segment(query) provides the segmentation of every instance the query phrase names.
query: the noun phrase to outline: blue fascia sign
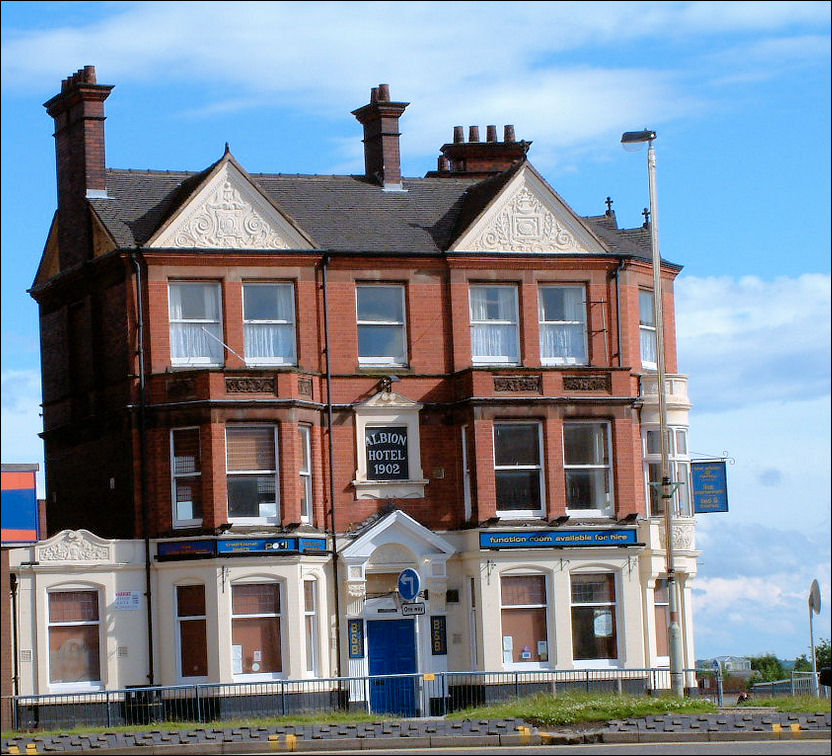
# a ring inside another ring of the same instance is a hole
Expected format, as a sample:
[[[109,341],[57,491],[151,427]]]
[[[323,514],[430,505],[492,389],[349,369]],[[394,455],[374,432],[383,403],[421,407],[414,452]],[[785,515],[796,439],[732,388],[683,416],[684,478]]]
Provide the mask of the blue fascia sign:
[[[217,556],[286,554],[323,552],[326,548],[325,538],[293,537],[247,539],[233,538],[216,540],[212,539],[160,542],[157,546],[157,558],[162,561],[171,560],[210,558]]]
[[[728,512],[726,460],[714,460],[710,461],[691,461],[691,483],[694,513]]]
[[[625,529],[595,529],[573,530],[531,531],[526,532],[510,531],[480,532],[480,549],[584,547],[589,546],[628,546],[637,544],[637,530],[633,528]]]

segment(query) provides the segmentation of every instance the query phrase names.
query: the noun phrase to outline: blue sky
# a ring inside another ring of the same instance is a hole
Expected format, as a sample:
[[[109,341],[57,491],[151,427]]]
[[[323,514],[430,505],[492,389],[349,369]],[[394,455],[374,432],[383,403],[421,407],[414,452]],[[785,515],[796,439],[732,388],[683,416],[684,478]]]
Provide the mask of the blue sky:
[[[404,175],[419,176],[435,168],[439,148],[459,125],[515,124],[517,137],[533,141],[529,159],[579,214],[601,214],[610,195],[621,225],[638,226],[647,199],[646,155],[623,152],[618,142],[622,130],[657,129],[659,215],[662,255],[685,266],[676,286],[680,370],[690,376],[692,453],[699,456],[729,454],[730,513],[698,516],[700,574],[695,584],[697,656],[773,652],[787,659],[808,651],[807,595],[812,578],[820,580],[823,610],[815,622],[816,636],[830,637],[830,2],[303,3],[2,2],[2,461],[41,462],[37,309],[28,294],[56,203],[52,124],[41,105],[59,90],[60,80],[86,64],[96,65],[99,83],[117,85],[107,103],[107,164],[115,168],[200,170],[220,157],[225,143],[249,172],[363,173],[361,129],[349,111],[367,103],[370,87],[389,82],[393,98],[411,102],[401,122]]]

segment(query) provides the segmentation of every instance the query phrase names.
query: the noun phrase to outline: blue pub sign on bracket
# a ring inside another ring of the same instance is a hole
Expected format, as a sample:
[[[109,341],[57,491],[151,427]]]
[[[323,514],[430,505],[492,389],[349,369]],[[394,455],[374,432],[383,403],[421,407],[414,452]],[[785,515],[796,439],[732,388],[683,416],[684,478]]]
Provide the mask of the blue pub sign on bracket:
[[[694,513],[728,512],[727,485],[726,464],[725,460],[712,460],[691,462],[691,477]]]

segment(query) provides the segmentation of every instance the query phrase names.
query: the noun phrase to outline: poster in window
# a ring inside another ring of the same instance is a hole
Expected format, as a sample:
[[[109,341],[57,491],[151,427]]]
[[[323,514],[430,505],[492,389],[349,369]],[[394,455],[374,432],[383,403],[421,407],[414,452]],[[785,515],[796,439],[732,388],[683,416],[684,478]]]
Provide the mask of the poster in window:
[[[367,464],[367,480],[408,480],[408,438],[406,426],[383,426],[381,427],[366,427],[365,432],[366,460]]]
[[[594,618],[594,633],[596,637],[610,637],[613,633],[613,627],[612,612],[608,610],[596,610]]]
[[[232,674],[243,674],[243,660],[242,645],[232,645]]]

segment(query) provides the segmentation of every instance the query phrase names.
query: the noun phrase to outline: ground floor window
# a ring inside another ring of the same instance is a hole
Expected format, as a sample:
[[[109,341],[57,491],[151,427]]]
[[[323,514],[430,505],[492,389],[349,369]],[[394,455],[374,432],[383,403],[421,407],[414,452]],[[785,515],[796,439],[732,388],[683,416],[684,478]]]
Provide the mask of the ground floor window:
[[[204,585],[184,585],[176,587],[176,602],[180,657],[180,676],[185,677],[207,677],[207,650],[206,627],[205,590]]]
[[[669,638],[668,634],[669,622],[669,601],[668,582],[666,578],[658,578],[654,590],[654,603],[656,646],[656,654],[660,657],[665,657],[669,656]]]
[[[615,579],[613,573],[573,573],[571,577],[571,605],[573,656],[574,660],[608,660],[617,658],[616,600],[615,589]]]
[[[100,633],[99,596],[97,590],[69,590],[49,592],[49,683],[100,683]]]
[[[318,600],[317,579],[305,579],[303,583],[304,591],[304,614],[306,649],[306,671],[312,675],[318,675]]]
[[[232,666],[234,674],[257,674],[280,673],[282,669],[282,658],[280,616],[280,588],[279,583],[241,583],[232,585]]]
[[[503,664],[549,661],[546,610],[546,580],[544,575],[506,575],[501,578],[501,605]]]

